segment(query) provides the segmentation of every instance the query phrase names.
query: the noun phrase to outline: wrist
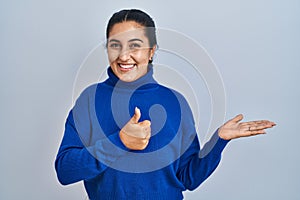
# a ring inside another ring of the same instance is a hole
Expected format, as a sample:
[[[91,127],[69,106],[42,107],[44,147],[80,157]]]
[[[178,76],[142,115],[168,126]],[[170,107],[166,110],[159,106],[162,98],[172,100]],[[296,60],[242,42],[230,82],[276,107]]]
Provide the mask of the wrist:
[[[218,129],[218,135],[221,139],[226,140],[231,140],[232,139],[230,135],[229,133],[228,135],[228,132],[224,130],[222,126]]]

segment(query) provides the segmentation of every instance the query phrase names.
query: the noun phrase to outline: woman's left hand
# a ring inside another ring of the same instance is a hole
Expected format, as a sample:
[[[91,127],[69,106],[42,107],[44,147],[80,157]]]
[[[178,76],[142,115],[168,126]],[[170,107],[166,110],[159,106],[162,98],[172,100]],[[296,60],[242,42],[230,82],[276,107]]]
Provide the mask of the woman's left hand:
[[[275,123],[267,120],[262,120],[246,122],[240,122],[243,118],[243,116],[244,115],[240,114],[228,121],[222,126],[219,129],[218,133],[220,138],[227,140],[235,139],[236,138],[252,136],[262,134],[266,134],[265,129],[270,128],[271,128],[276,125]]]

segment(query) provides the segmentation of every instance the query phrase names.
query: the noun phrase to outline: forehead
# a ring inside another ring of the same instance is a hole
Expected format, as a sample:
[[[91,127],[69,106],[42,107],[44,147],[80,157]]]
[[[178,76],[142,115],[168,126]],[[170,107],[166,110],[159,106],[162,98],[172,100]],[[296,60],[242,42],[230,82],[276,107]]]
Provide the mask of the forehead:
[[[145,27],[141,25],[136,22],[132,21],[127,21],[125,22],[117,23],[114,25],[109,33],[109,40],[112,39],[116,39],[121,41],[124,40],[129,40],[133,38],[138,38],[143,40],[147,40],[148,39],[145,34]]]

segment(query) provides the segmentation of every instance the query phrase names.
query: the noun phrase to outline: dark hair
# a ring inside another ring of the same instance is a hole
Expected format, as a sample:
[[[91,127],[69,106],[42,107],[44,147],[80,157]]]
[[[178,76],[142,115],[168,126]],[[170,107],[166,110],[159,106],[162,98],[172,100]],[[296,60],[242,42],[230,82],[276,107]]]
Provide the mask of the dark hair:
[[[149,41],[150,47],[154,47],[154,45],[157,45],[156,33],[155,24],[153,20],[149,15],[142,11],[137,9],[132,9],[128,10],[122,10],[117,12],[113,14],[108,23],[106,31],[106,38],[108,39],[110,31],[115,24],[127,21],[133,21],[147,28],[145,31],[147,37]]]

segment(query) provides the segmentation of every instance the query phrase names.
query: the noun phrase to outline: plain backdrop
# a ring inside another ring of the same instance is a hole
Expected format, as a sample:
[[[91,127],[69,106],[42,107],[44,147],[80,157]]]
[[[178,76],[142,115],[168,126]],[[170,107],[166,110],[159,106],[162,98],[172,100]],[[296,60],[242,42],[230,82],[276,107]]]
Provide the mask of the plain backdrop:
[[[300,2],[296,0],[263,0],[243,1],[239,0],[217,1],[195,1],[122,0],[102,1],[98,0],[72,1],[0,0],[0,103],[0,125],[1,129],[0,150],[1,163],[0,168],[0,199],[10,200],[25,199],[66,199],[83,200],[87,198],[82,182],[63,187],[58,183],[54,168],[54,161],[63,133],[65,119],[72,105],[73,85],[79,67],[91,50],[105,38],[105,30],[108,19],[114,12],[124,8],[140,8],[149,13],[154,19],[158,27],[169,28],[183,33],[192,38],[205,48],[218,67],[224,83],[226,94],[226,120],[242,112],[246,120],[269,119],[276,122],[277,126],[269,131],[267,135],[231,141],[224,151],[221,163],[212,176],[193,192],[185,192],[185,200],[206,199],[215,200],[219,199],[244,200],[286,199],[293,200],[300,199],[299,112],[300,95],[298,74],[300,73]]]

